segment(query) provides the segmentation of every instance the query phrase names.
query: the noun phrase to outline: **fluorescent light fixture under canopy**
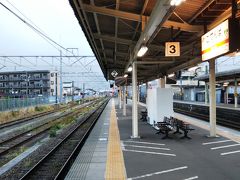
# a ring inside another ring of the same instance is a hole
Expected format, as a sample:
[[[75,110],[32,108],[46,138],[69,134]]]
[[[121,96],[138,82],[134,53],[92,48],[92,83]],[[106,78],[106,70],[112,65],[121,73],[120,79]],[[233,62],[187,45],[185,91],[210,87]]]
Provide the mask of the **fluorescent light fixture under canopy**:
[[[171,74],[169,74],[168,77],[170,78],[175,76],[175,74],[173,73]]]
[[[181,3],[185,1],[186,0],[171,0],[170,3],[171,6],[179,6]]]
[[[129,66],[128,68],[128,72],[131,72],[133,70],[132,66]]]
[[[137,56],[140,57],[144,56],[147,51],[148,51],[148,47],[144,46],[141,46],[140,50],[138,51]]]

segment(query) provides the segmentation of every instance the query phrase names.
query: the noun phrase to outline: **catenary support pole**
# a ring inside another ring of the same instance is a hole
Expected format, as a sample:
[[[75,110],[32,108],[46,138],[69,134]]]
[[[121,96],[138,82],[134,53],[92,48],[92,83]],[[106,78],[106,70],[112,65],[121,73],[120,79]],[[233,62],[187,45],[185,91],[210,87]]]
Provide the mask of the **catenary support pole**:
[[[126,116],[126,86],[123,86],[123,115]]]
[[[71,93],[72,97],[72,103],[74,100],[74,81],[72,81],[72,89],[71,87],[72,91],[72,95]]]
[[[55,104],[58,104],[58,83],[57,78],[58,74],[56,71],[55,76]]]
[[[137,100],[137,67],[136,63],[133,63],[132,78],[132,134],[131,138],[139,138],[138,133],[138,117]]]
[[[60,49],[60,99],[59,100],[61,104],[62,102],[63,91],[62,93],[63,89],[62,75],[62,52]]]
[[[213,59],[209,61],[209,66],[210,70],[209,77],[210,93],[210,107],[209,105],[210,111],[209,109],[210,115],[210,137],[215,137],[216,135],[216,87],[215,70],[215,59]]]

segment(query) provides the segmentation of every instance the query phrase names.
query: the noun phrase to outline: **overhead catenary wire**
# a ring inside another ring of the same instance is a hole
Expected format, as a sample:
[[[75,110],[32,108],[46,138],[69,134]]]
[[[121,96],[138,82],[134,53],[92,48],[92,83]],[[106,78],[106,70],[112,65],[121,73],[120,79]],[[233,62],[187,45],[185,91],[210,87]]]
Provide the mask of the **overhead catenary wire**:
[[[61,48],[65,50],[68,50],[65,48],[61,45],[52,39],[48,36],[46,35],[42,32],[29,23],[17,14],[11,10],[11,9],[6,6],[1,2],[0,3],[1,5],[10,12],[14,15],[20,20],[28,26],[34,30],[38,33],[45,37],[46,38],[50,41],[55,44]]]
[[[34,24],[34,26],[29,23],[21,17],[16,13],[1,2],[0,1],[0,5],[1,5],[15,16],[25,24],[31,28],[33,30],[39,35],[46,40],[47,40],[47,42],[53,46],[58,50],[61,50],[55,46],[57,46],[74,55],[75,57],[75,54],[55,41],[46,34],[47,33],[42,32],[42,30],[37,26],[19,10],[12,4],[8,2],[12,6],[27,19],[33,24]],[[82,62],[79,63],[83,66],[81,67],[85,69],[88,71],[91,71],[85,67]],[[69,66],[68,64],[64,63],[65,65]],[[60,61],[60,60],[56,58],[56,59]]]
[[[11,61],[9,62],[18,66],[27,68],[31,69],[35,69],[21,64],[17,63],[8,57],[5,57],[5,60]]]
[[[65,48],[52,39],[47,35],[39,30],[40,28],[37,26],[30,20],[36,27],[35,27],[29,23],[17,14],[14,12],[9,8],[1,2],[0,3],[1,5],[10,12],[14,15],[20,20],[28,26],[33,30],[39,35],[43,38],[51,45],[56,49],[59,51],[60,49],[56,47],[59,46],[61,48],[65,49]],[[26,19],[30,19],[28,18],[22,13],[14,6],[12,5],[14,4],[9,3],[16,9],[17,9],[17,11],[21,13]],[[68,64],[63,63],[66,65]]]

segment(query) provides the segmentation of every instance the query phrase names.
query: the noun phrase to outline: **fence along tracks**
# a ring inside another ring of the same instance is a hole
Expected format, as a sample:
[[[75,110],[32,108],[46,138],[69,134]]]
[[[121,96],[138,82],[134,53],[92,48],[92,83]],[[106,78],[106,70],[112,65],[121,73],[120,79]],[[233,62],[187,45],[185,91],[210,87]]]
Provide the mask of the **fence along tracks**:
[[[101,106],[96,108],[93,112],[89,113],[86,117],[82,118],[78,124],[74,127],[68,133],[57,145],[53,147],[51,151],[49,152],[29,170],[20,178],[21,180],[30,179],[62,179],[66,173],[71,163],[70,162],[76,152],[80,150],[84,143],[90,132],[100,115],[104,109],[108,101],[105,101]]]

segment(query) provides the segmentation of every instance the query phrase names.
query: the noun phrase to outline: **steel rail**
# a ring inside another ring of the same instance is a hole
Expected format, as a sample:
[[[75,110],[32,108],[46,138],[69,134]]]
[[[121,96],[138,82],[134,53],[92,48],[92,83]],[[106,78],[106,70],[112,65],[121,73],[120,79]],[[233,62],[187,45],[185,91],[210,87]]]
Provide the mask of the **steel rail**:
[[[36,174],[43,165],[45,169],[47,165],[48,166],[50,165],[45,163],[49,160],[51,160],[51,156],[55,156],[56,154],[57,158],[55,158],[54,163],[56,166],[57,160],[61,160],[67,156],[66,160],[64,162],[61,166],[62,167],[58,170],[58,173],[54,175],[54,179],[60,179],[64,178],[60,175],[66,174],[66,170],[70,165],[69,163],[73,156],[83,145],[85,141],[95,124],[99,117],[103,111],[108,101],[106,101],[99,107],[98,107],[82,121],[71,131],[68,134],[65,138],[64,138],[49,152],[28,171],[19,179],[21,180],[32,179]],[[77,137],[81,139],[80,140],[74,147],[74,148],[70,150],[64,147],[64,143],[67,143],[68,141],[72,143],[74,142],[74,135],[78,134],[79,129],[81,131],[82,126],[90,120],[93,120],[90,125],[90,126],[87,130],[82,137]],[[58,155],[57,154],[56,152],[60,150],[64,152],[64,150],[69,152],[70,151],[70,154],[66,154],[68,155],[62,153]],[[43,174],[44,178],[48,177],[47,174]],[[54,167],[54,165],[50,163],[51,167]],[[49,179],[51,176],[51,180],[53,175],[49,175]],[[42,174],[44,172],[40,172],[42,176]],[[41,179],[39,176],[37,177]],[[57,156],[62,156],[60,157]]]
[[[3,147],[7,147],[4,149],[0,149],[0,156],[4,155],[10,151],[11,149],[16,148],[16,147],[28,142],[34,138],[35,138],[47,131],[52,127],[51,123],[59,123],[55,121],[61,121],[61,119],[69,116],[72,115],[78,114],[80,112],[71,111],[59,116],[51,119],[50,120],[28,130],[20,133],[14,136],[4,140],[0,142],[0,146]],[[35,134],[33,132],[33,135],[29,136],[28,135],[30,132],[38,130],[39,128],[40,130],[40,131]],[[84,104],[86,105],[81,106],[79,110],[89,105],[89,103]],[[15,143],[14,140],[17,140]],[[45,128],[43,129],[41,130],[41,128]],[[93,103],[92,101],[90,104]],[[48,127],[43,127],[46,126]],[[48,125],[49,124],[51,125]]]

